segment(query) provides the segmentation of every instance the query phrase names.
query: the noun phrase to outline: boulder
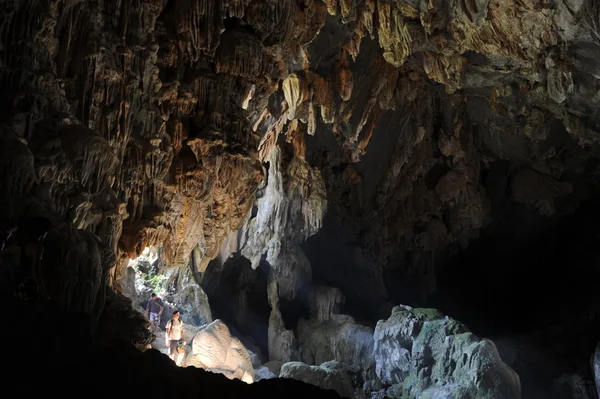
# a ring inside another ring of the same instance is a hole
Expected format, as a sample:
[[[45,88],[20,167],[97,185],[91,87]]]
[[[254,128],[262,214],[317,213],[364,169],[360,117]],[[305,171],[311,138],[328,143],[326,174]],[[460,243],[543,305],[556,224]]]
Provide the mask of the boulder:
[[[333,361],[324,363],[319,366],[313,366],[300,362],[289,362],[284,364],[281,369],[280,378],[293,378],[319,387],[325,389],[330,389],[335,391],[343,397],[352,398],[360,398],[364,397],[364,392],[361,388],[357,390],[353,382],[352,372],[347,366],[337,362]]]
[[[229,329],[221,320],[217,319],[200,330],[192,340],[192,350],[186,359],[186,366],[190,366],[199,367],[213,372],[220,373],[231,379],[239,379],[248,383],[252,383],[254,372],[250,356],[245,348],[237,338],[231,336]]]
[[[277,378],[278,376],[271,371],[268,367],[264,366],[254,369],[254,381],[256,382],[264,379],[268,379]]]
[[[387,396],[393,398],[444,398],[517,399],[521,397],[519,376],[503,362],[494,343],[486,339],[481,339],[470,332],[463,324],[432,309],[416,309],[406,306],[399,306],[394,308],[389,319],[378,322],[374,333],[376,373],[383,383],[392,385],[386,392]]]
[[[330,315],[329,320],[321,321],[317,319],[301,320],[298,325],[298,340],[303,362],[314,365],[334,360],[349,365],[357,365],[363,372],[365,381],[373,378],[375,366],[373,354],[374,343],[373,338],[373,329],[359,324],[352,317],[345,315]]]
[[[362,370],[364,382],[374,378],[374,366],[373,349],[374,345],[372,328],[358,324],[351,316],[338,314],[338,306],[345,302],[345,298],[339,289],[325,286],[318,286],[309,294],[309,304],[311,316],[309,320],[300,320],[297,327],[298,341],[298,346],[301,352],[301,359],[304,363],[315,365],[334,360],[349,365],[357,366]]]
[[[279,375],[280,373],[281,367],[282,367],[284,363],[283,362],[274,360],[275,361],[270,361],[264,364],[264,366],[268,368],[270,371],[276,375]]]

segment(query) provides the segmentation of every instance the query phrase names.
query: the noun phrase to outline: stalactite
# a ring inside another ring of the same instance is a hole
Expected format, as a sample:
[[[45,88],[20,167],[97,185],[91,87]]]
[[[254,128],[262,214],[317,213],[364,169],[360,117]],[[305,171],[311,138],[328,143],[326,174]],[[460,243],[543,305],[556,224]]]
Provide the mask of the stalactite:
[[[231,19],[231,17],[241,19],[244,17],[246,8],[251,1],[252,0],[229,0],[227,7],[228,14]]]
[[[212,54],[218,46],[219,42],[219,37],[224,28],[223,21],[225,10],[222,2],[218,0],[177,0],[174,5],[178,26],[178,33],[181,35],[185,34],[188,38],[189,42],[186,47],[192,61],[197,61],[203,53]]]
[[[265,52],[262,43],[252,36],[242,32],[231,31],[226,31],[221,38],[221,44],[216,56],[216,73],[226,73],[245,78],[251,81],[260,81],[268,78],[276,81],[278,76],[273,76],[273,62]]]
[[[98,193],[106,187],[111,186],[114,179],[113,173],[119,161],[115,154],[111,151],[106,140],[100,137],[94,132],[82,126],[73,125],[62,128],[61,135],[61,140],[66,152],[71,158],[72,162],[80,164],[81,169],[78,170],[81,184],[93,193]]]
[[[390,4],[382,0],[378,0],[377,4],[378,18],[379,24],[378,29],[380,46],[384,51],[384,57],[388,62],[397,67],[402,66],[411,52],[411,44],[412,40],[406,23],[398,7],[395,3]]]

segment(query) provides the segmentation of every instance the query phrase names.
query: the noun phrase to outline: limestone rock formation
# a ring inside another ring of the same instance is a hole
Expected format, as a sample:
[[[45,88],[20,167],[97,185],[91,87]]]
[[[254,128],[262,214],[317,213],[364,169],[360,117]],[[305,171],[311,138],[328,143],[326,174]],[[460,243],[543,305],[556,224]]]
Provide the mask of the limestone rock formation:
[[[333,361],[324,363],[319,366],[312,366],[299,362],[289,362],[284,364],[281,369],[280,378],[290,378],[298,380],[326,389],[330,389],[335,391],[345,398],[364,398],[364,393],[361,386],[358,390],[358,395],[355,394],[355,388],[349,370],[337,362]]]
[[[271,371],[270,371],[268,367],[264,366],[257,368],[254,369],[254,382],[259,381],[265,379],[271,379],[279,377]]]
[[[228,327],[220,320],[218,319],[202,328],[194,337],[192,343],[192,350],[186,358],[186,367],[192,366],[200,368],[225,375],[229,379],[239,379],[247,383],[252,383],[254,371],[250,357],[246,349],[237,338],[231,336]]]
[[[97,235],[117,259],[137,256],[148,245],[162,246],[167,264],[185,266],[193,250],[200,271],[216,256],[225,237],[238,229],[251,212],[253,195],[267,174],[263,196],[256,201],[256,216],[249,220],[243,253],[254,265],[265,252],[285,298],[292,298],[312,273],[301,239],[317,233],[326,208],[341,224],[336,240],[365,242],[355,247],[367,260],[355,273],[368,276],[370,290],[382,293],[372,306],[385,302],[384,273],[404,273],[424,295],[435,289],[436,256],[452,243],[467,243],[490,219],[490,206],[480,182],[492,163],[502,159],[517,164],[548,164],[557,182],[587,161],[572,162],[578,144],[591,148],[597,144],[596,108],[598,67],[590,55],[597,51],[598,8],[593,0],[547,2],[498,0],[467,3],[375,1],[227,2],[164,0],[90,3],[64,0],[52,3],[25,0],[7,2],[2,9],[2,80],[5,110],[2,116],[3,164],[4,216],[20,219],[29,198],[75,226]],[[571,195],[569,188],[537,196]],[[548,204],[541,204],[541,213],[553,213]],[[563,145],[551,136],[564,136]],[[358,292],[350,281],[346,290]]]
[[[460,323],[432,309],[415,309],[405,306],[394,307],[390,319],[378,322],[374,335],[375,345],[376,373],[383,383],[392,385],[387,391],[387,397],[404,397],[433,398],[438,396],[491,398],[504,399],[521,397],[519,376],[503,362],[493,341],[478,338]]]
[[[311,294],[311,299],[312,317],[307,320],[300,320],[297,328],[298,342],[302,361],[310,365],[318,365],[334,360],[346,366],[357,367],[362,376],[363,382],[373,379],[375,368],[373,330],[356,322],[351,316],[341,314],[335,309],[335,305],[344,299],[342,294],[337,290],[330,287],[319,286]]]
[[[298,354],[297,341],[294,332],[287,329],[286,327],[279,308],[279,300],[278,285],[276,281],[272,280],[269,284],[268,290],[269,300],[271,308],[268,325],[268,340],[269,360],[283,363],[298,360]]]
[[[301,157],[295,154],[293,159],[284,165],[283,154],[275,142],[273,147],[262,161],[269,165],[265,185],[255,203],[256,208],[256,216],[249,219],[242,228],[243,240],[240,244],[240,253],[251,261],[252,267],[256,269],[264,254],[271,268],[271,274],[278,284],[280,296],[292,300],[300,288],[311,280],[311,266],[299,244],[319,230],[327,207],[324,184],[318,170],[312,167]]]
[[[190,269],[186,268],[171,268],[165,272],[166,279],[165,284],[166,289],[165,300],[173,305],[165,309],[165,314],[169,315],[176,310],[180,311],[182,318],[186,324],[190,324],[196,326],[202,326],[211,323],[213,319],[208,297],[193,277]]]

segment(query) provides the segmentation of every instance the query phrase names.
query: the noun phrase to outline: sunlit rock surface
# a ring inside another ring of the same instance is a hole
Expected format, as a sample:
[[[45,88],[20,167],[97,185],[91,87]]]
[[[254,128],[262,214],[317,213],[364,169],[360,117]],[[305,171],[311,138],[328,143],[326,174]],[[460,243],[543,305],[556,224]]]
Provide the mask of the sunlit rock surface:
[[[221,373],[230,379],[239,379],[247,383],[253,383],[254,371],[250,357],[246,349],[237,338],[231,336],[229,329],[222,321],[218,319],[202,328],[197,332],[192,341],[192,351],[186,356],[186,367],[193,366],[217,373]]]

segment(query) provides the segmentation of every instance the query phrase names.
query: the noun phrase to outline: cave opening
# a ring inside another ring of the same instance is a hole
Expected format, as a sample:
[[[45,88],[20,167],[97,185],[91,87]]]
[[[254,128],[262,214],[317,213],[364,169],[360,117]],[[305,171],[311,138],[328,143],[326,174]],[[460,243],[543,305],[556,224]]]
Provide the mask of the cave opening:
[[[135,305],[142,309],[145,309],[147,301],[150,297],[151,292],[163,297],[166,292],[166,278],[160,264],[160,259],[162,248],[151,247],[145,247],[137,258],[129,259],[120,282],[124,294],[132,300]]]
[[[308,297],[311,285],[305,285],[297,292],[294,299],[279,298],[279,308],[284,322],[285,328],[291,331],[296,331],[300,319],[308,320],[311,317],[308,302]]]
[[[217,259],[210,262],[202,278],[202,287],[208,296],[211,310],[214,318],[223,320],[230,329],[232,333],[251,349],[255,344],[264,356],[268,353],[268,329],[270,308],[267,297],[267,288],[269,269],[268,263],[262,261],[256,270],[252,269],[250,261],[238,253],[234,253],[222,263]]]

